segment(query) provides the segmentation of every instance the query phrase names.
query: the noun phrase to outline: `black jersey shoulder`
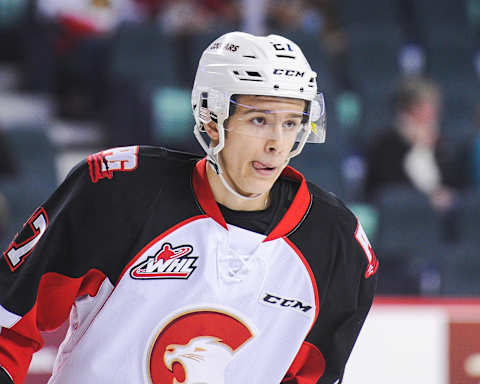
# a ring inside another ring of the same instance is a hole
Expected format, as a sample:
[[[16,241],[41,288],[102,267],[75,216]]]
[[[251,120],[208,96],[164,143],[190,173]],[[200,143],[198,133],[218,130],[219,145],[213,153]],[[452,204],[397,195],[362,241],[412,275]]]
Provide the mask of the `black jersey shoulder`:
[[[172,167],[190,164],[199,160],[203,157],[202,155],[186,152],[178,151],[162,147],[152,146],[139,146],[139,158],[149,162],[150,161],[155,162],[157,165],[161,163],[167,168]]]
[[[289,239],[293,242],[304,256],[311,267],[317,282],[328,282],[335,270],[345,267],[349,270],[348,274],[353,276],[366,267],[366,259],[357,256],[352,249],[354,245],[357,222],[355,215],[348,209],[342,201],[333,194],[325,191],[311,183],[307,183],[311,196],[311,206],[302,223],[294,232],[289,235]]]
[[[96,183],[101,180],[106,179],[113,180],[115,176],[134,176],[139,174],[144,175],[151,171],[156,173],[170,170],[174,172],[180,167],[190,165],[201,159],[202,155],[172,150],[163,147],[151,146],[133,146],[131,147],[122,147],[104,150],[90,155],[75,165],[67,175],[66,180],[83,172],[90,175],[91,182]],[[134,148],[135,158],[137,163],[134,170],[120,171],[111,167],[108,155],[111,151],[119,150],[119,152],[125,148]],[[100,166],[104,164],[107,171],[99,177],[95,178],[93,173],[95,165]],[[112,173],[108,177],[108,172]]]
[[[137,159],[138,165],[132,172],[113,171],[114,177],[123,178],[133,177],[142,178],[146,178],[151,182],[159,176],[167,175],[171,174],[181,176],[178,172],[186,171],[189,172],[192,168],[192,164],[195,164],[201,157],[200,155],[172,150],[163,147],[147,146],[137,146]],[[109,150],[102,152],[104,153]]]
[[[357,220],[355,216],[347,206],[334,193],[325,191],[325,190],[310,182],[307,182],[308,188],[312,197],[312,209],[316,214],[313,215],[314,217],[322,220],[329,224],[335,224],[345,226],[352,229],[352,234],[356,228]]]
[[[136,243],[130,251],[134,254],[155,237],[182,221],[196,215],[203,214],[196,205],[192,187],[192,176],[194,167],[200,156],[193,154],[175,151],[160,147],[140,146],[138,150],[138,166],[131,172],[113,171],[111,179],[105,178],[96,183],[92,183],[90,190],[95,189],[93,196],[98,196],[97,209],[104,209],[106,216],[114,218],[112,222],[122,234],[127,227],[129,232],[124,234],[125,238],[130,240],[132,244]],[[129,254],[127,258],[133,255]]]
[[[47,212],[54,212],[58,217],[58,224],[53,227],[75,235],[65,244],[78,264],[61,262],[55,271],[71,276],[80,276],[92,267],[101,269],[114,283],[130,259],[155,237],[182,221],[201,213],[195,202],[192,190],[191,181],[193,169],[199,156],[171,151],[163,148],[149,147],[138,147],[137,167],[131,171],[114,171],[98,179],[92,180],[92,161],[103,160],[101,156],[96,160],[89,157],[76,166],[56,193],[46,202]]]
[[[0,288],[13,286],[16,278],[21,278],[26,292],[36,292],[43,276],[51,272],[70,278],[79,278],[93,269],[99,270],[115,285],[126,265],[151,241],[178,223],[202,213],[195,202],[191,186],[191,175],[198,157],[152,148],[138,148],[138,166],[131,172],[98,173],[92,181],[92,161],[103,161],[101,156],[86,159],[74,167],[61,185],[39,209],[47,223],[46,230],[25,262],[12,273],[6,263],[0,263],[0,274],[3,279]],[[31,295],[9,306],[15,313],[26,313],[35,302],[35,295]],[[31,225],[26,225],[15,239],[16,244],[20,244],[34,236]]]
[[[105,195],[109,198],[118,195],[125,197],[130,194],[136,202],[148,200],[161,191],[169,189],[185,190],[189,184],[194,165],[201,157],[195,154],[175,151],[160,147],[146,146],[133,146],[120,148],[108,149],[89,156],[72,170],[70,174],[81,173],[82,182],[90,185],[84,188],[98,197]],[[128,166],[121,168],[121,159],[129,158]],[[129,153],[122,152],[128,149]]]
[[[190,178],[195,164],[201,157],[199,155],[175,151],[160,147],[146,146],[134,146],[109,149],[90,155],[73,167],[64,181],[61,189],[67,189],[73,183],[77,184],[75,191],[80,191],[84,194],[93,194],[99,199],[104,193],[110,197],[118,191],[136,193],[148,193],[155,194],[158,190],[175,182],[183,181]],[[132,148],[131,158],[133,165],[126,169],[119,169],[120,160],[111,157],[112,151],[121,151],[125,148]]]

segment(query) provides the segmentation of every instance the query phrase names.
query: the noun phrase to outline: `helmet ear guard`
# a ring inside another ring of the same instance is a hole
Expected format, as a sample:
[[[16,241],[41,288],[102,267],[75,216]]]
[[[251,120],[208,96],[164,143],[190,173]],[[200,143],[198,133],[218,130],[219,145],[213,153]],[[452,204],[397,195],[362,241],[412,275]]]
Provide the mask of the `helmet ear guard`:
[[[198,104],[199,112],[199,119],[202,124],[207,124],[211,122],[212,120],[211,118],[210,111],[208,108],[208,92],[202,92],[200,96],[200,99]]]
[[[212,119],[212,117],[217,116],[221,114],[225,114],[226,110],[226,98],[228,97],[221,92],[213,88],[207,88],[197,92],[192,97],[192,102],[194,113],[195,114],[196,106],[199,106],[199,120],[204,123],[209,123]]]
[[[217,173],[221,173],[221,168],[218,164],[217,154],[223,149],[225,137],[224,133],[223,124],[225,117],[223,102],[224,96],[217,90],[210,88],[206,88],[200,91],[192,94],[192,105],[194,117],[196,123],[194,127],[194,135],[206,153],[210,161],[215,164]],[[216,123],[219,135],[219,141],[217,145],[212,148],[210,139],[207,134],[204,126],[212,121]]]

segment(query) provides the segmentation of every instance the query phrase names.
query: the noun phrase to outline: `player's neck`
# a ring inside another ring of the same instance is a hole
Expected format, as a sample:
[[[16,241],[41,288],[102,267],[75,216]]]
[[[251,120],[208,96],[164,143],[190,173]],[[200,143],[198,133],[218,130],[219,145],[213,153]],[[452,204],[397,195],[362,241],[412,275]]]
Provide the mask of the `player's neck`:
[[[241,211],[257,211],[266,209],[269,203],[269,193],[266,193],[257,199],[244,199],[233,194],[224,186],[220,178],[212,168],[208,164],[206,168],[207,178],[213,194],[216,201],[229,209]]]

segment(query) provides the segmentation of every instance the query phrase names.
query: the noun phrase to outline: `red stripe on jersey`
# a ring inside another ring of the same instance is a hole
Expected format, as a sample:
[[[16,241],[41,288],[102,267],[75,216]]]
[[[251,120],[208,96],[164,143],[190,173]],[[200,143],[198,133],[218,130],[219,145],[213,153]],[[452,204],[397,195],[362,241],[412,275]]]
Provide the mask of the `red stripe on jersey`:
[[[301,222],[308,211],[311,203],[311,197],[304,176],[293,168],[288,166],[282,171],[282,176],[297,180],[301,183],[296,195],[289,208],[281,220],[264,241],[274,240],[279,238],[285,236],[296,228]]]
[[[151,241],[144,247],[142,249],[126,266],[122,271],[117,281],[116,286],[120,282],[124,275],[149,248],[157,242],[171,233],[177,230],[181,227],[187,224],[202,218],[206,218],[209,216],[203,215],[199,215],[190,218],[179,223],[172,227],[155,238]]]
[[[218,223],[226,229],[227,229],[227,225],[214,197],[208,180],[206,171],[207,161],[205,157],[202,160],[198,161],[194,169],[193,174],[192,181],[195,194],[200,205],[204,212],[211,217]]]
[[[300,181],[300,186],[292,203],[284,216],[264,241],[274,240],[283,237],[289,233],[301,222],[308,210],[311,202],[311,197],[303,175],[291,167],[287,166],[283,171],[281,175],[282,176]],[[206,173],[207,160],[205,158],[197,162],[193,175],[193,187],[199,203],[204,212],[211,217],[222,226],[227,229],[227,225],[223,216],[213,195]]]
[[[304,341],[301,347],[281,384],[316,384],[320,377],[324,374],[326,365],[325,358],[319,349],[314,345]]]
[[[52,330],[58,328],[68,317],[72,306],[76,298],[85,295],[95,296],[106,277],[101,271],[93,269],[80,277],[74,278],[51,272],[44,274],[40,281],[38,291],[37,300],[31,310],[25,315],[11,328],[2,328],[0,335],[0,365],[6,368],[13,378],[15,383],[22,383],[25,379],[32,355],[42,347],[44,342],[40,331]]]
[[[313,322],[312,323],[312,328],[314,323],[316,323],[319,311],[319,303],[318,290],[315,277],[310,266],[308,262],[300,251],[292,241],[286,237],[284,237],[284,239],[290,247],[294,250],[301,260],[307,270],[311,280],[314,292],[315,302],[315,317]]]

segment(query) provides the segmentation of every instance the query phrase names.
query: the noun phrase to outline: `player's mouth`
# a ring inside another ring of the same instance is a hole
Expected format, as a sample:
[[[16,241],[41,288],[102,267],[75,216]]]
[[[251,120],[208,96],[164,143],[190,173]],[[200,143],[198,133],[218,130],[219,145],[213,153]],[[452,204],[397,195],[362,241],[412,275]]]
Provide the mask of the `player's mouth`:
[[[252,161],[252,166],[257,173],[264,176],[270,176],[274,174],[276,172],[277,168],[271,164],[259,162],[260,161]]]

